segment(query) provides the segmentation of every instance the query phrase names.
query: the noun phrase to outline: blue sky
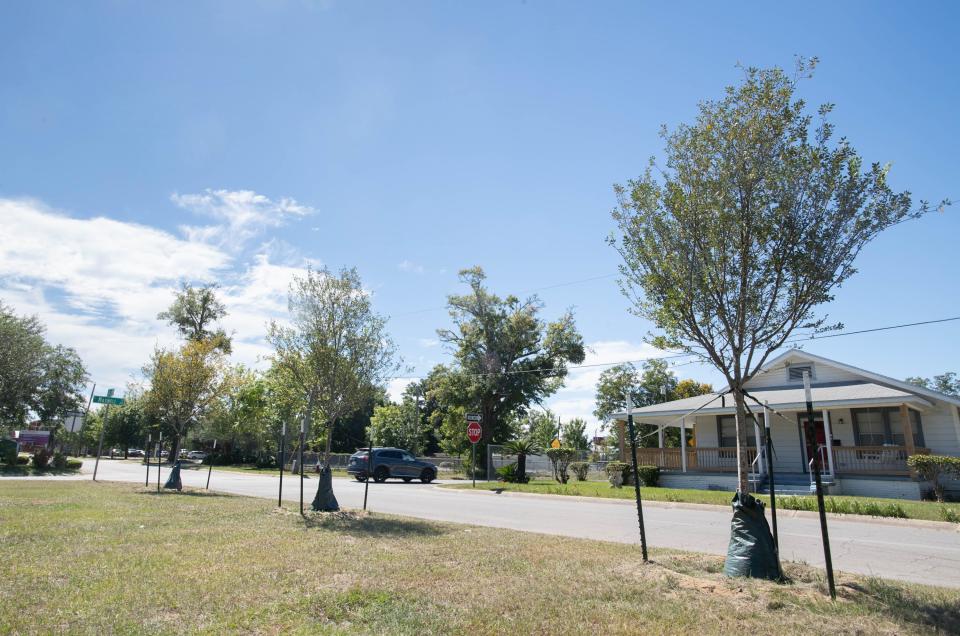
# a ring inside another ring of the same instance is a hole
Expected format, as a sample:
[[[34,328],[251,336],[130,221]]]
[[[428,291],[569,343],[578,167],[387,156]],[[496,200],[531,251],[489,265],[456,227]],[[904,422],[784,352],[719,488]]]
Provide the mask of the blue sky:
[[[800,89],[811,104],[834,101],[836,128],[870,161],[892,162],[891,182],[923,199],[958,198],[960,57],[954,41],[959,12],[954,3],[710,3],[405,2],[259,2],[127,3],[2,3],[0,10],[0,297],[20,311],[40,314],[53,338],[79,348],[99,384],[122,386],[155,346],[174,342],[173,331],[153,320],[180,279],[222,282],[238,340],[237,360],[252,363],[267,352],[261,340],[266,319],[282,316],[288,278],[310,263],[357,266],[415,375],[450,357],[436,343],[435,329],[446,324],[445,295],[459,291],[456,270],[479,263],[487,270],[492,290],[507,294],[539,289],[548,319],[572,305],[595,363],[641,358],[655,353],[641,342],[650,325],[630,315],[613,277],[618,257],[603,241],[611,230],[612,184],[639,175],[648,157],[660,153],[659,127],[691,120],[698,100],[717,96],[740,76],[735,64],[790,66],[796,53],[822,58],[815,77]],[[853,329],[960,315],[957,254],[960,208],[891,229],[862,253],[859,274],[840,290],[828,313]],[[898,377],[960,370],[959,322],[808,343],[809,351]],[[597,369],[580,371],[549,404],[564,417],[589,415]],[[716,372],[688,364],[676,373],[718,383]]]

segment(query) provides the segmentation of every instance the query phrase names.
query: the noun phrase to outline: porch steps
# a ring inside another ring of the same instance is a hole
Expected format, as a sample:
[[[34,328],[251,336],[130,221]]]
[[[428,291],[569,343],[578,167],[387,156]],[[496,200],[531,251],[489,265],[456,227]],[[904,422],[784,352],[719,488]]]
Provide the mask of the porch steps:
[[[809,476],[805,474],[786,473],[788,474],[775,474],[775,491],[777,495],[785,496],[804,495],[811,495],[811,484]],[[751,478],[750,482],[756,487],[756,492],[762,494],[769,494],[769,485],[765,476],[757,476],[757,479]],[[826,486],[833,483],[831,479],[824,477],[821,482]]]

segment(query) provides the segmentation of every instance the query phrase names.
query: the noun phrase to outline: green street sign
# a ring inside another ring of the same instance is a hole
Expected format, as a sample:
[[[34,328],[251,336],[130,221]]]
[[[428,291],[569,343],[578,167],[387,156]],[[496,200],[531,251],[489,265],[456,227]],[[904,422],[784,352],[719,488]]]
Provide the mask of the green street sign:
[[[122,398],[107,396],[93,396],[93,402],[95,403],[113,405],[124,405],[124,399]]]

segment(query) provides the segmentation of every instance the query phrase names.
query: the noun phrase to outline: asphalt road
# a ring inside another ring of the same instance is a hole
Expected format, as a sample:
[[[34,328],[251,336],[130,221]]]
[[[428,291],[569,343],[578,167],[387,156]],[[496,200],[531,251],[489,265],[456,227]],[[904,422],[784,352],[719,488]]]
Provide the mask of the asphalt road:
[[[632,501],[555,496],[528,496],[444,489],[415,482],[390,481],[383,484],[370,483],[368,507],[374,511],[437,520],[624,543],[639,543],[636,508]],[[960,588],[960,527],[943,524],[889,520],[856,520],[831,516],[828,522],[835,570],[929,584]],[[726,509],[714,506],[679,505],[650,502],[643,507],[648,545],[724,555],[727,551],[731,513]],[[817,515],[784,510],[778,517],[782,558],[822,567],[824,561]],[[276,500],[278,477],[214,470],[210,490]],[[102,460],[97,479],[121,481],[144,482],[144,466],[131,462]],[[346,479],[334,479],[334,490],[342,507],[362,508],[364,484]],[[203,488],[208,473],[205,468],[181,471],[184,485]],[[299,479],[289,476],[284,479],[284,501],[299,500]],[[307,479],[303,496],[307,507],[315,495],[316,479]],[[90,479],[92,460],[84,464],[84,478]],[[151,483],[156,484],[156,467],[151,468]],[[160,479],[165,481],[169,469],[164,468]]]

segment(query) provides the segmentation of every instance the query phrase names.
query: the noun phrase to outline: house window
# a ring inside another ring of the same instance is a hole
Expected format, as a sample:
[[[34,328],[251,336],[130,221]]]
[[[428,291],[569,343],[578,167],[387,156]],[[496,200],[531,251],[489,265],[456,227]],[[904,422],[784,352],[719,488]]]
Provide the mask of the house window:
[[[789,365],[787,368],[788,382],[803,382],[803,373],[807,372],[812,380],[814,378],[813,365],[811,364],[800,364],[796,365]]]
[[[890,445],[903,446],[905,442],[902,423],[900,417],[900,409],[896,407],[876,407],[878,408],[851,409],[853,418],[855,442],[856,446],[877,446]],[[919,412],[908,409],[911,419],[914,436],[914,444],[918,447],[924,447],[924,440],[921,418]]]
[[[736,416],[732,415],[720,415],[717,420],[719,447],[724,448],[737,447],[736,426]],[[756,447],[756,440],[754,427],[751,422],[747,427],[747,445],[751,447]]]

